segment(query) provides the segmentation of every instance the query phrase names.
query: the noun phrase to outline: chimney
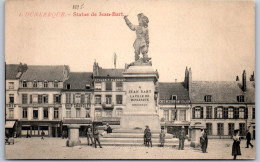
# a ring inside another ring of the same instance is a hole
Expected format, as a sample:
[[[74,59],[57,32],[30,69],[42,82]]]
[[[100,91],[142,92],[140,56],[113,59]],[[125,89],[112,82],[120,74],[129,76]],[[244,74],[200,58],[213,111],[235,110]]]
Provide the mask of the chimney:
[[[236,81],[239,81],[239,76],[236,76]]]
[[[254,70],[253,73],[250,78],[250,81],[255,81]]]
[[[185,89],[188,89],[188,72],[187,65],[185,71],[184,85]]]
[[[93,66],[93,74],[94,76],[98,76],[99,75],[99,71],[98,73],[99,70],[99,67],[97,61],[96,63],[96,59]]]
[[[242,89],[245,93],[246,91],[246,73],[244,69],[242,76]]]

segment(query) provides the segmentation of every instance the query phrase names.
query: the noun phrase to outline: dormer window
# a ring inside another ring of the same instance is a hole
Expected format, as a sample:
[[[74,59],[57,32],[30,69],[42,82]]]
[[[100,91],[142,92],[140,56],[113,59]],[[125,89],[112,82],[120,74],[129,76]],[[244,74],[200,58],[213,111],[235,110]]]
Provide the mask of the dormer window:
[[[44,88],[48,88],[48,82],[46,81],[44,81]]]
[[[239,95],[241,96],[237,96],[237,101],[240,102],[244,102],[244,95]]]
[[[85,86],[86,89],[90,89],[90,84],[86,84],[86,88]]]
[[[211,102],[212,96],[211,95],[207,95],[205,96],[204,97],[204,101],[207,102]]]
[[[69,84],[67,84],[66,87],[66,89],[71,89],[71,85]]]
[[[58,88],[58,81],[55,81],[54,84],[54,88]]]
[[[33,88],[37,88],[37,81],[35,79],[33,82]]]
[[[177,100],[177,96],[176,95],[172,95],[171,98],[171,100]]]
[[[27,82],[25,81],[23,81],[22,84],[23,87],[27,87]]]

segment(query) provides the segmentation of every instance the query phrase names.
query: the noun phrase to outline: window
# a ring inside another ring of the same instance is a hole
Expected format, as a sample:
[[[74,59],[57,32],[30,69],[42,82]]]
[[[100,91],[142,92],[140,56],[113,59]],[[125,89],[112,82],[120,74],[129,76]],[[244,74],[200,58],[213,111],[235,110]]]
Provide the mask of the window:
[[[81,98],[81,94],[75,94],[75,103],[80,103]]]
[[[66,87],[66,89],[71,89],[71,85],[69,84],[67,84]]]
[[[91,105],[90,100],[91,95],[90,97],[91,94],[85,94],[85,102],[87,105],[87,107],[89,107],[91,106],[90,103]]]
[[[116,82],[116,90],[118,91],[122,91],[123,89],[123,82]]]
[[[88,89],[92,88],[91,87],[90,84],[86,84],[85,88]]]
[[[33,119],[38,119],[38,110],[39,109],[35,108],[33,110]]]
[[[255,108],[252,108],[252,119],[255,119]]]
[[[95,95],[95,104],[96,104],[100,105],[101,103],[101,95]]]
[[[182,121],[186,121],[186,110],[181,110],[178,112],[180,112],[179,116],[179,120]]]
[[[86,118],[90,118],[91,117],[90,114],[90,109],[86,109]]]
[[[67,108],[66,111],[66,118],[71,118],[71,108]]]
[[[9,103],[12,104],[14,103],[14,94],[9,94]]]
[[[27,108],[23,108],[22,117],[23,118],[27,118]]]
[[[123,113],[123,112],[122,108],[117,108],[116,111],[116,115],[117,117],[121,117]]]
[[[80,102],[83,104],[85,101],[85,95],[83,94],[81,94],[81,97]]]
[[[43,102],[43,96],[42,95],[38,95],[38,102],[39,104]]]
[[[44,119],[48,119],[48,108],[44,108]]]
[[[56,80],[54,83],[54,88],[58,88],[58,82]]]
[[[217,117],[218,119],[222,119],[223,117],[223,108],[217,108]]]
[[[71,103],[71,94],[70,93],[66,93],[66,103],[68,103],[66,104]]]
[[[172,95],[171,98],[171,100],[177,100],[177,96],[176,95]]]
[[[224,124],[222,123],[217,123],[217,135],[224,135]]]
[[[171,113],[172,117],[172,121],[173,121],[177,120],[176,115],[177,112],[176,109],[172,109],[172,115]]]
[[[232,119],[234,117],[234,113],[233,108],[228,108],[228,119]]]
[[[112,110],[105,110],[105,117],[112,117]]]
[[[44,88],[48,88],[48,82],[46,80],[44,83]]]
[[[43,95],[43,103],[48,103],[48,95]]]
[[[112,91],[112,82],[106,82],[106,91]]]
[[[246,135],[245,132],[246,134],[245,127],[245,123],[239,123],[239,130],[240,136],[245,136]]]
[[[211,95],[208,95],[204,96],[204,101],[207,102],[211,102]]]
[[[80,118],[80,108],[76,108],[76,118]]]
[[[229,136],[233,136],[234,130],[234,123],[228,123],[228,134]]]
[[[33,88],[37,88],[37,86],[38,86],[36,81],[34,81],[33,84]]]
[[[54,108],[54,119],[58,119],[59,117],[59,108]]]
[[[101,86],[102,88],[101,84],[102,86],[101,82],[95,82],[94,87],[95,85],[94,89],[95,87],[95,90],[101,90]]]
[[[194,107],[193,110],[193,119],[203,119],[203,107]]]
[[[9,118],[12,119],[14,118],[14,109],[13,108],[9,108]]]
[[[60,104],[61,102],[61,95],[57,94],[55,94],[54,93],[53,98],[54,103],[56,103]]]
[[[212,135],[212,123],[206,123],[206,132],[208,135]]]
[[[163,112],[163,116],[165,121],[169,121],[169,110],[164,110]]]
[[[32,95],[32,103],[37,103],[38,101],[38,95]]]
[[[245,109],[243,108],[239,108],[239,119],[244,119],[245,115]]]
[[[28,95],[26,94],[22,94],[22,104],[27,104],[28,102]]]
[[[208,119],[212,119],[212,107],[211,106],[207,106],[206,109],[206,118]]]
[[[122,104],[124,102],[122,101],[123,99],[122,95],[116,95],[116,104]]]
[[[9,88],[10,90],[14,89],[14,82],[9,82],[8,85],[9,83]]]
[[[112,95],[106,95],[106,104],[112,104]]]
[[[22,86],[26,88],[27,87],[27,83],[28,82],[24,81],[22,82]]]
[[[95,109],[95,119],[97,117],[101,117],[102,116],[101,111],[101,109]]]
[[[237,101],[240,102],[244,102],[244,96],[242,95],[238,96],[237,97]]]

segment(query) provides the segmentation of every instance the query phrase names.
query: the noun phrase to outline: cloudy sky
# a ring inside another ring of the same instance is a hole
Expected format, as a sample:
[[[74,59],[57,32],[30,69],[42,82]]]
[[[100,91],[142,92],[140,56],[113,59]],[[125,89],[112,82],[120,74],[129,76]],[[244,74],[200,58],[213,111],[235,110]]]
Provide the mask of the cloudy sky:
[[[160,75],[160,81],[169,82],[177,80],[183,82],[185,67],[187,66],[192,68],[193,80],[222,80],[227,81],[235,80],[236,75],[241,76],[244,69],[246,70],[248,79],[255,67],[255,7],[252,1],[190,1],[164,0],[160,1],[144,0],[123,1],[115,0],[99,0],[92,2],[89,0],[37,0],[33,1],[29,0],[20,1],[16,0],[10,0],[6,2],[6,33],[5,37],[6,41],[5,54],[6,62],[10,64],[22,62],[31,65],[69,65],[72,71],[92,71],[93,62],[96,60],[102,68],[113,68],[113,54],[117,52],[117,68],[124,68],[125,64],[134,61],[134,54],[133,43],[136,37],[135,32],[131,31],[126,25],[122,16],[99,16],[99,12],[105,13],[118,12],[129,16],[130,21],[134,24],[138,24],[137,17],[137,13],[144,13],[149,19],[150,46],[148,55],[152,58],[153,68],[158,70]],[[84,13],[89,13],[96,12],[97,16],[79,17],[70,16],[53,18],[49,17],[26,17],[25,12],[64,12],[67,14],[73,14],[73,12]],[[72,5],[83,5],[85,8],[77,10],[73,9]]]

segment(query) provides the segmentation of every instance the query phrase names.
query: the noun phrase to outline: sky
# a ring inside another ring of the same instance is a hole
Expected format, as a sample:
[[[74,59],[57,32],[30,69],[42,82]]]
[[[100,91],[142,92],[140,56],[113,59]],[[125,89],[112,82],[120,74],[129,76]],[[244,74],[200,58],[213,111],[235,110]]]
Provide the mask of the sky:
[[[5,59],[7,64],[16,64],[21,62],[30,65],[69,65],[71,71],[78,72],[83,71],[87,72],[92,71],[94,61],[96,60],[102,68],[114,68],[113,57],[115,52],[117,55],[117,68],[124,68],[126,63],[130,63],[134,61],[134,52],[133,43],[136,37],[135,32],[130,30],[125,23],[123,16],[99,16],[99,12],[105,13],[118,12],[128,16],[129,20],[134,24],[138,25],[137,16],[138,13],[144,13],[149,19],[148,29],[150,42],[148,56],[152,58],[153,68],[158,70],[160,76],[159,81],[166,82],[183,81],[186,66],[192,69],[192,80],[219,81],[234,81],[237,75],[241,78],[243,70],[247,71],[247,80],[255,69],[255,7],[253,1],[222,1],[160,0],[134,0],[130,1],[124,0],[108,0],[104,1],[98,0],[94,1],[86,0],[63,0],[62,2],[57,0],[25,0],[21,1],[15,0],[6,1],[5,34]],[[76,17],[71,15],[64,17],[25,17],[26,12],[64,12],[67,14],[73,14],[73,12],[84,13],[89,13],[96,12],[97,16]],[[73,9],[73,5],[83,5],[84,8],[77,10]]]

